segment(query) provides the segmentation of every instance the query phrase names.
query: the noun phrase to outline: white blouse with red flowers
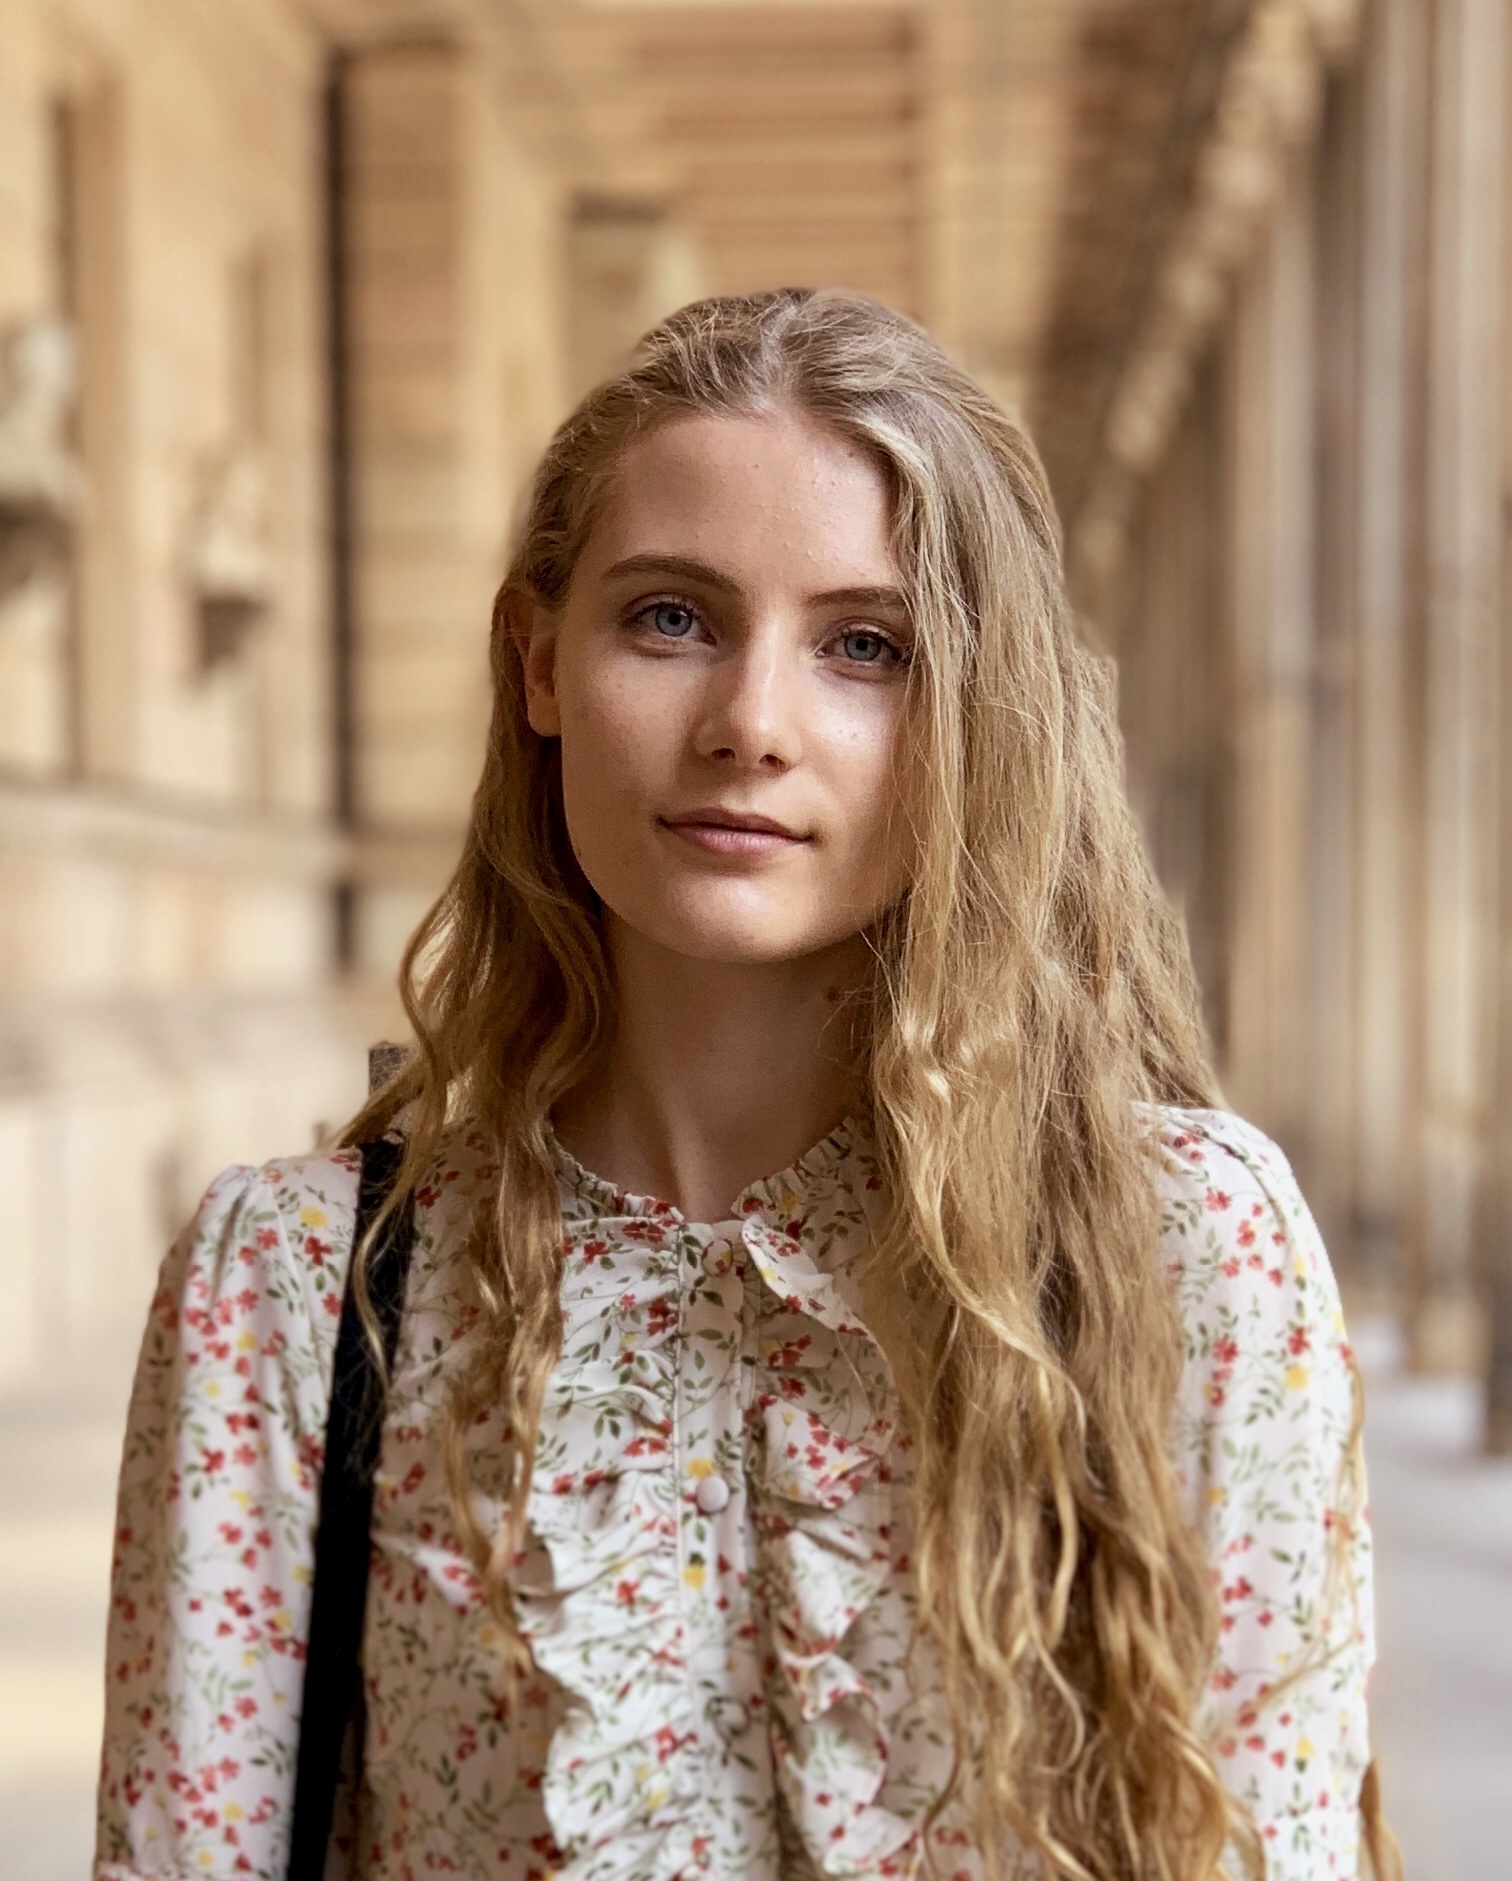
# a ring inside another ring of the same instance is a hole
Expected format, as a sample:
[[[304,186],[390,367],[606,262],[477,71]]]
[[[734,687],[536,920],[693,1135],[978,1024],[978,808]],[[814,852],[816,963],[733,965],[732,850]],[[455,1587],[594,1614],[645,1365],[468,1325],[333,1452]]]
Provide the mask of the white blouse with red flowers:
[[[344,1856],[348,1872],[379,1881],[443,1874],[501,1881],[764,1881],[917,1874],[928,1832],[943,1876],[978,1877],[982,1868],[955,1807],[926,1822],[951,1767],[950,1737],[926,1652],[914,1651],[909,1454],[887,1362],[862,1320],[853,1278],[880,1187],[863,1133],[847,1125],[784,1174],[746,1189],[726,1221],[695,1224],[662,1202],[617,1191],[558,1150],[565,1245],[562,1354],[550,1381],[514,1602],[537,1672],[506,1696],[496,1630],[454,1533],[439,1443],[446,1389],[471,1334],[460,1278],[467,1222],[497,1176],[480,1138],[460,1132],[418,1198],[415,1253],[382,1445],[363,1656],[366,1704],[362,1786]],[[125,1444],[113,1589],[96,1881],[283,1875],[292,1794],[322,1447],[337,1319],[353,1235],[358,1161],[348,1152],[226,1172],[166,1261],[145,1339]],[[1357,1875],[1357,1796],[1368,1752],[1363,1688],[1371,1655],[1369,1539],[1363,1524],[1341,1534],[1341,1471],[1353,1417],[1352,1372],[1335,1285],[1315,1229],[1280,1152],[1231,1115],[1174,1110],[1162,1114],[1164,1256],[1185,1320],[1186,1370],[1172,1446],[1182,1491],[1222,1592],[1223,1630],[1200,1727],[1267,1842],[1271,1881]],[[469,1437],[479,1513],[493,1519],[506,1488],[507,1434],[490,1416]]]

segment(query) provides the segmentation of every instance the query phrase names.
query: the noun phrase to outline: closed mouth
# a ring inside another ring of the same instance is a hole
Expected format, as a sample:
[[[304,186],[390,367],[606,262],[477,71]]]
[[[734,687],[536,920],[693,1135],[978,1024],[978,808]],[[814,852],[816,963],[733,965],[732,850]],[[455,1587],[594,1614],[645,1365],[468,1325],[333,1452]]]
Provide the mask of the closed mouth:
[[[757,814],[737,812],[717,807],[696,808],[679,815],[659,818],[663,825],[672,829],[719,829],[774,837],[793,842],[810,840],[774,819]]]

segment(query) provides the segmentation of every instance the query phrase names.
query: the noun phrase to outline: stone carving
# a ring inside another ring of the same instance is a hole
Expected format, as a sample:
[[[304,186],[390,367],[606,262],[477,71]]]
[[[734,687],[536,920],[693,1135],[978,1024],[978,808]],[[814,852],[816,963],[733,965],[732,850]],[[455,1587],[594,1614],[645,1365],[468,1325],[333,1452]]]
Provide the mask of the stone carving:
[[[44,316],[14,328],[7,344],[8,396],[0,413],[0,600],[66,566],[73,530],[85,498],[84,478],[70,443],[69,428],[77,381],[76,349],[72,328],[62,319]]]
[[[198,610],[200,666],[208,672],[235,658],[268,610],[274,597],[275,569],[267,538],[265,467],[261,453],[250,444],[234,446],[209,472],[188,545],[188,576]]]

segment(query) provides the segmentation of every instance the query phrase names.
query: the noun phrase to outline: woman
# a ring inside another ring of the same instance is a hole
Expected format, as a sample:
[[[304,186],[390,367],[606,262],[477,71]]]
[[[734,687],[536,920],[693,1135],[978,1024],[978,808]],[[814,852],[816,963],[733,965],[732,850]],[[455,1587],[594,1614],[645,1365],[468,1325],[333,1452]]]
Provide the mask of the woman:
[[[1047,490],[1027,439],[914,325],[860,299],[789,292],[693,305],[648,338],[635,368],[590,396],[549,447],[494,620],[494,723],[460,868],[408,951],[404,982],[419,1049],[348,1128],[342,1151],[223,1175],[167,1264],[143,1358],[123,1474],[99,1869],[109,1879],[282,1872],[334,1330],[352,1252],[358,1145],[401,1125],[415,1246],[383,1427],[363,1649],[366,1707],[353,1872],[592,1878],[1057,1874],[1064,1877],[1355,1876],[1375,1830],[1364,1707],[1371,1610],[1352,1364],[1325,1255],[1280,1152],[1216,1105],[1182,934],[1152,880],[1123,799],[1107,673],[1076,641]]]

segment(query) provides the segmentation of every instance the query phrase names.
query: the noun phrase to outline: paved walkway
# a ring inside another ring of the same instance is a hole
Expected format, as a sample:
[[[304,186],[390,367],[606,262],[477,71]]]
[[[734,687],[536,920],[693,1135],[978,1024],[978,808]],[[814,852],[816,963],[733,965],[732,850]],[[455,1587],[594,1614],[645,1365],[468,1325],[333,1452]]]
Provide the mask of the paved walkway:
[[[1407,1881],[1512,1881],[1512,1461],[1481,1456],[1479,1393],[1462,1379],[1409,1379],[1394,1368],[1397,1346],[1388,1328],[1360,1327],[1355,1334],[1368,1377],[1367,1452],[1377,1553],[1378,1661],[1373,1695],[1374,1733],[1388,1811],[1403,1847]]]
[[[120,1361],[95,1368],[88,1381],[0,1403],[0,1876],[5,1881],[88,1881],[93,1838],[92,1799],[101,1728],[104,1637],[115,1479],[129,1380]]]
[[[1404,1845],[1408,1881],[1512,1881],[1512,1579],[1512,1462],[1491,1462],[1477,1455],[1476,1393],[1461,1380],[1409,1380],[1395,1369],[1396,1343],[1388,1326],[1356,1326],[1355,1335],[1371,1381],[1368,1443],[1374,1516],[1379,1545],[1378,1598],[1381,1657],[1375,1690],[1375,1734],[1390,1814]],[[87,1881],[92,1835],[92,1792],[100,1726],[103,1636],[113,1481],[127,1381],[118,1364],[95,1369],[87,1386],[36,1392],[0,1407],[0,1876],[5,1881]]]

